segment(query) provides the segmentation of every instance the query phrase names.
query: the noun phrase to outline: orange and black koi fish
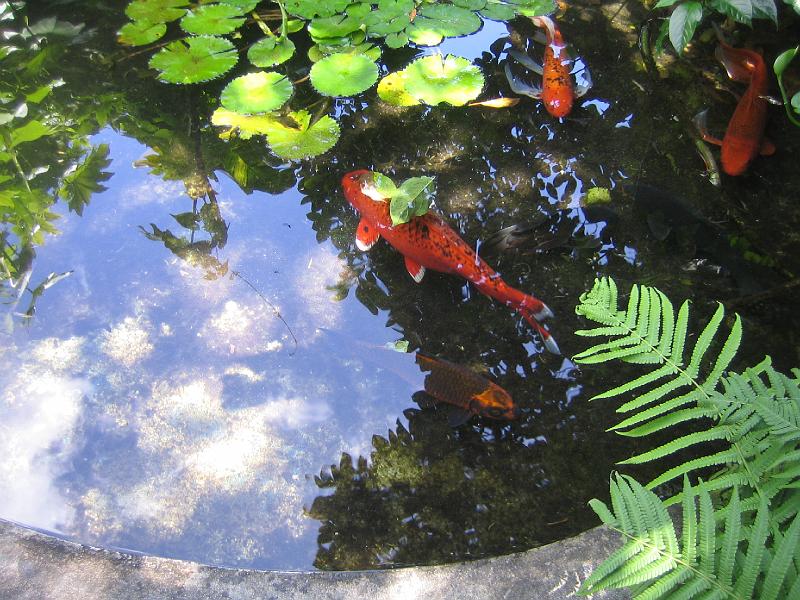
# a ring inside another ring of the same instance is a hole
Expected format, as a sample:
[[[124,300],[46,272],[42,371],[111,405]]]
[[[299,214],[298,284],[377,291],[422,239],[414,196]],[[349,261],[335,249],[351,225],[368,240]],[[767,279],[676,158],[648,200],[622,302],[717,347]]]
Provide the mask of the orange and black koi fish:
[[[508,285],[501,278],[458,234],[437,215],[431,212],[412,218],[409,222],[396,226],[392,225],[389,202],[374,187],[372,171],[358,170],[346,174],[342,180],[344,195],[361,216],[356,235],[356,246],[365,251],[369,249],[383,236],[389,244],[403,255],[408,272],[417,283],[421,281],[427,268],[444,273],[458,275],[467,279],[481,292],[503,303],[519,312],[531,326],[539,332],[547,349],[560,355],[559,346],[539,321],[552,316],[551,310],[540,300]]]
[[[704,140],[711,143],[721,146],[721,163],[723,171],[729,175],[736,176],[744,173],[754,158],[759,155],[772,155],[775,151],[774,145],[764,138],[768,102],[766,98],[768,90],[768,78],[766,66],[760,54],[750,50],[732,47],[723,41],[721,33],[717,30],[720,43],[715,52],[717,58],[723,65],[732,80],[750,84],[739,101],[722,140],[709,136],[705,126],[705,110],[695,117],[695,122]]]
[[[571,72],[574,64],[561,35],[553,20],[545,16],[532,18],[533,25],[545,29],[546,35],[546,45],[543,65],[541,66],[524,53],[512,49],[508,51],[515,60],[530,70],[542,75],[542,87],[529,86],[514,78],[508,62],[505,66],[506,76],[513,91],[537,99],[541,99],[548,113],[557,118],[566,117],[571,111],[575,98],[584,95],[592,86],[588,71],[584,71],[587,81],[586,85],[574,87]]]
[[[423,372],[427,372],[424,382],[424,391],[437,401],[449,404],[459,409],[451,414],[449,421],[454,426],[462,424],[473,415],[502,420],[513,420],[519,417],[519,411],[510,394],[500,386],[463,366],[439,359],[431,358],[417,353],[416,362]],[[422,404],[425,400],[417,400]]]

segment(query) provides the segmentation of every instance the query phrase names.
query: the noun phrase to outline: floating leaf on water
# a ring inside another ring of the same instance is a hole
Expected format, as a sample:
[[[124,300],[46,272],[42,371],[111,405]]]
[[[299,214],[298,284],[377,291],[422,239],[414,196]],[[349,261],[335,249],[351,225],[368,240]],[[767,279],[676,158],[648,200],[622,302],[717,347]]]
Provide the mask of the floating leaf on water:
[[[306,26],[309,34],[313,40],[318,42],[327,38],[341,38],[359,30],[361,23],[359,20],[338,14],[333,16],[315,18]]]
[[[181,18],[186,12],[186,8],[190,3],[186,0],[134,0],[125,8],[125,13],[132,21],[142,21],[152,23],[163,23],[175,20]]]
[[[333,147],[339,139],[340,131],[338,123],[327,115],[310,125],[311,114],[304,110],[289,113],[288,117],[296,123],[297,127],[289,127],[277,121],[273,121],[267,133],[267,140],[273,152],[280,157],[293,160],[319,155]]]
[[[236,7],[240,10],[242,14],[252,11],[258,4],[260,0],[220,0],[220,3]]]
[[[285,75],[274,72],[255,72],[234,79],[223,89],[220,100],[223,107],[241,114],[248,114],[268,112],[279,108],[290,98],[293,88],[292,84]]]
[[[238,55],[233,44],[225,39],[212,36],[200,36],[172,42],[153,56],[148,63],[151,68],[161,71],[158,78],[163,81],[174,83],[188,84],[208,81],[220,76],[232,68],[238,60]]]
[[[482,21],[473,11],[453,5],[433,4],[428,4],[419,9],[415,19],[406,29],[409,38],[416,44],[430,46],[438,45],[444,37],[452,37],[465,35],[473,33],[481,27]]]
[[[488,19],[502,21],[508,21],[518,14],[530,17],[547,15],[553,13],[556,7],[554,0],[487,0],[486,5],[478,10],[482,16]]]
[[[166,23],[151,23],[147,21],[133,21],[123,26],[118,33],[118,41],[123,44],[137,46],[149,44],[161,38],[166,31]]]
[[[319,93],[329,96],[350,96],[360,93],[372,86],[378,78],[378,67],[370,58],[362,54],[339,53],[328,56],[315,63],[309,72],[312,85]]]
[[[219,135],[222,138],[229,138],[234,132],[238,133],[240,138],[246,140],[250,138],[254,135],[266,135],[268,131],[275,121],[274,115],[243,115],[227,109],[220,107],[211,115],[211,121],[213,125],[226,128],[226,131]]]
[[[468,106],[477,106],[491,108],[503,108],[512,107],[518,104],[520,100],[519,98],[498,97],[490,100],[472,102],[468,103]]]
[[[408,222],[416,216],[424,215],[430,210],[430,192],[426,191],[433,182],[433,177],[422,176],[409,178],[402,183],[390,200],[390,215],[394,226]]]
[[[295,44],[288,38],[266,37],[250,47],[247,54],[248,58],[253,65],[262,68],[266,68],[278,65],[289,59],[295,53]]]
[[[443,102],[458,106],[462,105],[478,96],[484,86],[484,78],[479,68],[465,58],[449,55],[443,57],[439,55],[430,55],[414,61],[406,69],[406,89],[412,96],[429,105],[436,105]]]
[[[291,14],[306,19],[312,19],[316,17],[326,17],[334,15],[343,11],[347,6],[351,4],[352,0],[327,0],[323,1],[317,0],[284,0],[284,8]]]
[[[199,7],[188,12],[181,20],[180,24],[182,29],[189,33],[199,35],[219,35],[231,33],[239,28],[245,20],[238,8],[227,4],[212,4]]]
[[[410,95],[406,89],[406,80],[407,74],[404,70],[388,74],[378,83],[377,92],[380,98],[387,103],[397,106],[408,106],[419,105],[420,103],[417,99]]]
[[[233,79],[222,91],[220,100],[223,107],[235,113],[242,115],[270,112],[279,108],[290,98],[293,88],[291,83],[284,75],[274,72],[255,72]]]
[[[607,204],[611,202],[611,197],[609,189],[604,187],[592,187],[587,190],[587,193],[585,199],[585,205],[588,206],[595,204]]]

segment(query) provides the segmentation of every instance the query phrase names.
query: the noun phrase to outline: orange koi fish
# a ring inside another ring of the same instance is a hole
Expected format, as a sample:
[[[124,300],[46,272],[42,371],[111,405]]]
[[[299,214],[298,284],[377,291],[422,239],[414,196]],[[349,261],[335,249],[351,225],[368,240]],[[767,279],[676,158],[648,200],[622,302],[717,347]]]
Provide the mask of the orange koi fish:
[[[768,102],[766,98],[768,87],[767,71],[763,58],[756,52],[741,48],[734,48],[723,41],[720,32],[717,31],[720,43],[715,52],[717,58],[723,65],[732,80],[750,84],[739,101],[722,140],[712,137],[706,130],[705,121],[706,111],[701,112],[694,120],[705,141],[721,146],[721,163],[723,171],[729,175],[736,176],[744,173],[754,158],[759,155],[772,155],[775,151],[774,145],[764,138]]]
[[[553,315],[551,311],[541,300],[524,293],[506,284],[497,273],[480,258],[464,240],[437,215],[430,212],[422,216],[415,217],[405,224],[393,226],[390,215],[390,205],[374,186],[372,172],[367,170],[356,170],[345,175],[341,181],[345,197],[361,216],[356,235],[356,246],[363,251],[368,250],[383,236],[389,244],[403,255],[408,272],[417,283],[421,281],[427,268],[444,273],[458,275],[470,281],[480,292],[503,303],[519,312],[531,326],[539,332],[547,349],[553,353],[560,354],[558,346],[548,331],[541,325],[540,321]]]
[[[518,62],[530,70],[542,75],[542,88],[531,86],[521,82],[514,77],[507,62],[505,66],[506,76],[513,91],[537,99],[541,99],[548,113],[557,118],[566,117],[571,111],[575,98],[584,95],[592,86],[588,71],[584,71],[587,81],[586,85],[574,86],[571,73],[573,66],[573,61],[569,54],[560,32],[551,18],[544,16],[532,18],[533,25],[545,29],[546,35],[546,44],[543,67],[523,53],[513,49],[507,52]]]
[[[510,394],[503,388],[466,367],[440,359],[431,358],[417,353],[416,361],[422,372],[427,372],[424,382],[425,392],[437,401],[447,403],[457,408],[449,416],[449,423],[454,426],[462,424],[474,415],[497,419],[513,420],[519,417],[519,411]],[[416,398],[421,405],[425,405],[425,398]]]

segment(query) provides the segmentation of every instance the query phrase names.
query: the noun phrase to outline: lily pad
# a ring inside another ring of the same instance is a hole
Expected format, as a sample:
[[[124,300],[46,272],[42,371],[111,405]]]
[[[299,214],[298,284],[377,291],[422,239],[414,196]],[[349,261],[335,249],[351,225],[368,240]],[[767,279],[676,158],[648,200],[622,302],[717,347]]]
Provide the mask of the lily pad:
[[[249,48],[247,56],[251,63],[258,67],[265,68],[271,67],[282,63],[289,59],[295,52],[295,44],[288,38],[265,37]]]
[[[182,29],[189,33],[199,35],[219,35],[231,33],[236,30],[244,23],[245,19],[237,7],[226,4],[212,4],[199,7],[187,13],[181,20],[180,24]]]
[[[272,115],[243,115],[227,109],[220,107],[211,115],[211,121],[213,125],[226,128],[224,132],[220,134],[221,139],[229,138],[236,132],[240,138],[245,140],[249,139],[254,135],[266,135],[275,122],[275,117]]]
[[[291,127],[277,121],[273,122],[267,132],[268,143],[274,153],[283,158],[294,160],[319,155],[333,147],[339,139],[340,131],[338,123],[333,119],[326,115],[314,123],[310,123],[311,116],[308,111],[303,110],[289,113],[288,117],[296,123],[296,127]]]
[[[313,19],[307,26],[308,33],[314,41],[319,41],[326,38],[337,38],[346,36],[351,33],[356,31],[360,28],[361,24],[359,20],[343,15],[336,15],[329,17],[322,17]]]
[[[174,83],[188,84],[208,81],[220,76],[232,68],[238,60],[238,55],[233,44],[225,39],[212,36],[200,36],[172,42],[153,56],[148,63],[151,68],[161,71],[158,78],[163,81]]]
[[[291,14],[306,19],[312,19],[316,17],[325,17],[334,15],[343,11],[353,0],[327,0],[323,1],[317,0],[284,0],[284,8]]]
[[[404,70],[391,73],[383,78],[378,85],[377,92],[381,99],[390,104],[397,106],[411,106],[421,104],[418,100],[409,94],[406,88],[406,83],[407,73]]]
[[[166,23],[151,23],[147,21],[133,21],[123,26],[118,33],[118,41],[123,44],[137,46],[149,44],[161,38],[166,32]]]
[[[547,15],[553,13],[555,9],[555,4],[553,0],[487,0],[485,6],[479,9],[480,14],[487,19],[502,21],[506,21],[511,19],[518,14],[529,17]]]
[[[329,96],[350,96],[360,93],[372,86],[378,78],[378,67],[370,58],[362,54],[348,53],[338,53],[323,58],[314,64],[310,71],[311,83],[319,93]]]
[[[484,78],[479,68],[465,58],[448,55],[444,58],[440,55],[431,55],[419,59],[411,63],[406,69],[406,89],[410,95],[423,102],[430,105],[436,105],[442,102],[457,106],[462,105],[478,96],[484,85]]]
[[[253,10],[258,4],[260,0],[220,0],[220,3],[237,7],[241,12],[242,15]]]
[[[274,72],[256,72],[239,77],[230,82],[223,90],[221,94],[221,102],[222,106],[232,111],[242,114],[248,114],[268,112],[279,108],[290,98],[293,88],[292,84],[285,75]]]
[[[153,23],[163,23],[175,20],[181,18],[186,13],[186,9],[189,5],[188,0],[134,0],[125,8],[125,13],[131,20]]]
[[[435,4],[430,4],[422,7],[418,12],[415,19],[406,29],[409,39],[419,45],[433,46],[440,44],[444,37],[451,37],[467,35],[476,31],[481,27],[482,21],[473,11],[453,5]]]

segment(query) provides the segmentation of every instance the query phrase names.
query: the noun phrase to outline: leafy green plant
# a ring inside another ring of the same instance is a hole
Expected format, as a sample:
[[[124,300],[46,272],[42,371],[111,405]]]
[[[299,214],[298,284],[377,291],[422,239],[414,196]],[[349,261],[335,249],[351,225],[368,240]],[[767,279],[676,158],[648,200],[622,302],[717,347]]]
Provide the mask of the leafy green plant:
[[[670,17],[662,23],[660,37],[667,35],[677,53],[681,54],[694,35],[697,27],[706,16],[714,13],[724,15],[739,23],[750,25],[753,19],[768,19],[777,25],[777,6],[774,0],[712,0],[708,2],[702,2],[698,0],[658,0],[654,8],[671,8]]]
[[[776,58],[773,65],[773,69],[776,75],[784,106],[788,117],[793,124],[800,127],[800,121],[797,116],[800,116],[800,91],[797,92],[789,99],[783,83],[783,76],[784,72],[800,50],[800,46],[785,51]],[[797,9],[800,10],[800,2]]]
[[[598,279],[591,291],[582,295],[576,312],[601,326],[576,332],[582,336],[611,338],[574,356],[577,363],[595,364],[619,361],[643,366],[649,372],[592,398],[610,398],[634,394],[616,410],[630,415],[611,429],[625,436],[642,437],[693,422],[693,432],[680,434],[670,442],[621,462],[637,464],[675,456],[677,452],[690,450],[696,456],[682,461],[642,487],[628,477],[611,482],[614,514],[597,501],[591,503],[604,522],[621,532],[627,544],[599,567],[582,588],[585,594],[606,588],[636,585],[637,598],[692,597],[709,590],[713,597],[749,598],[753,589],[760,591],[756,597],[779,597],[780,593],[800,590],[796,567],[776,562],[780,556],[797,561],[800,529],[800,369],[790,377],[773,370],[769,357],[740,374],[727,372],[742,340],[742,323],[737,314],[726,328],[724,310],[720,304],[693,344],[688,344],[690,303],[686,300],[677,312],[662,291],[645,286],[633,286],[625,308],[620,309],[617,287],[611,278]],[[681,502],[685,526],[682,546],[678,546],[665,507]],[[650,491],[681,476],[684,480],[683,492],[662,502]],[[716,468],[696,492],[687,477]],[[694,497],[699,494],[701,510],[700,522],[694,521]],[[756,536],[757,544],[746,544],[747,536]],[[724,529],[718,531],[713,524],[725,521]],[[720,504],[725,497],[731,499],[725,507]],[[654,585],[646,584],[656,577],[661,577]],[[764,542],[767,530],[772,542]],[[707,532],[696,538],[696,530]],[[708,516],[713,507],[716,519]]]
[[[396,105],[405,106],[422,103],[434,106],[443,103],[458,106],[465,104],[479,95],[484,85],[484,77],[480,70],[468,60],[451,55],[443,56],[437,54],[423,57],[414,61],[401,71],[388,75],[385,79],[389,80],[385,86],[378,89],[379,96],[385,101]]]
[[[422,216],[429,211],[431,200],[430,187],[434,180],[430,177],[426,176],[410,178],[404,181],[398,187],[388,176],[378,173],[373,173],[373,184],[377,193],[390,202],[390,215],[394,226],[409,222],[414,216]]]

